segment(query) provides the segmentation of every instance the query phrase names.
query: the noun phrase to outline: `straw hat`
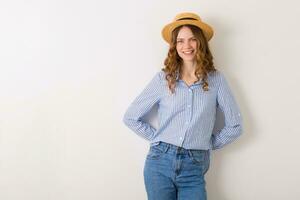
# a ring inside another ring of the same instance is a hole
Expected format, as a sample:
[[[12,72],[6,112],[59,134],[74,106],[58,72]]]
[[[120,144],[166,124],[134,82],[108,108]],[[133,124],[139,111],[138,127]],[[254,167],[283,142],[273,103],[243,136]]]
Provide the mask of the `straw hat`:
[[[213,34],[213,30],[212,27],[202,21],[200,17],[196,14],[194,13],[186,12],[184,13],[177,14],[173,21],[173,22],[170,23],[164,26],[164,27],[162,30],[162,36],[165,41],[169,43],[171,42],[172,31],[179,26],[187,24],[194,25],[200,28],[203,32],[208,42],[212,38]]]

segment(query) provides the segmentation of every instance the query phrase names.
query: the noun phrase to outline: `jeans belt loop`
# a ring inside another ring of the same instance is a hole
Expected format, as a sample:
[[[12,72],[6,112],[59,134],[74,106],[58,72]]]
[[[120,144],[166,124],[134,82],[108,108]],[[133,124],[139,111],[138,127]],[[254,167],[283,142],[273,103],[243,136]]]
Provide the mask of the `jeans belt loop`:
[[[165,154],[168,150],[170,146],[170,144],[167,144],[166,148],[165,148],[164,152]]]
[[[193,155],[190,149],[188,151],[189,156],[192,157],[193,157]]]

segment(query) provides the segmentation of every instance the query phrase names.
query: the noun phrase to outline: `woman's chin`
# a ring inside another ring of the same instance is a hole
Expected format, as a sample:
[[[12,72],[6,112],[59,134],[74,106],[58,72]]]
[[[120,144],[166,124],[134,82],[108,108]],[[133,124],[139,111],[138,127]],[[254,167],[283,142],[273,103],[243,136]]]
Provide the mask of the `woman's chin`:
[[[189,62],[194,61],[195,57],[191,56],[192,57],[185,57],[181,58],[184,60],[182,61]]]

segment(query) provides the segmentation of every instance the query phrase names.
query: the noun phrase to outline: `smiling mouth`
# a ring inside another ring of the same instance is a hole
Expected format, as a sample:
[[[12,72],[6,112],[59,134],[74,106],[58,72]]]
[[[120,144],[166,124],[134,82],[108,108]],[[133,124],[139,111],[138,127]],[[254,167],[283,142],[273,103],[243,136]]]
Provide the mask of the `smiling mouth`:
[[[183,54],[188,55],[190,55],[195,51],[193,50],[189,51],[183,51]]]

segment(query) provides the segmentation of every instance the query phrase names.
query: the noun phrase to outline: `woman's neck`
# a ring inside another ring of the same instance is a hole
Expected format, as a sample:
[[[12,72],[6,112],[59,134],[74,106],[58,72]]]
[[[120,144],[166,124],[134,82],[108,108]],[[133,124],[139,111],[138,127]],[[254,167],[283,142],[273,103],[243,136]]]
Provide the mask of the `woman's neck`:
[[[180,73],[182,77],[191,77],[191,78],[195,77],[196,63],[197,62],[185,62],[181,68],[181,69]]]

